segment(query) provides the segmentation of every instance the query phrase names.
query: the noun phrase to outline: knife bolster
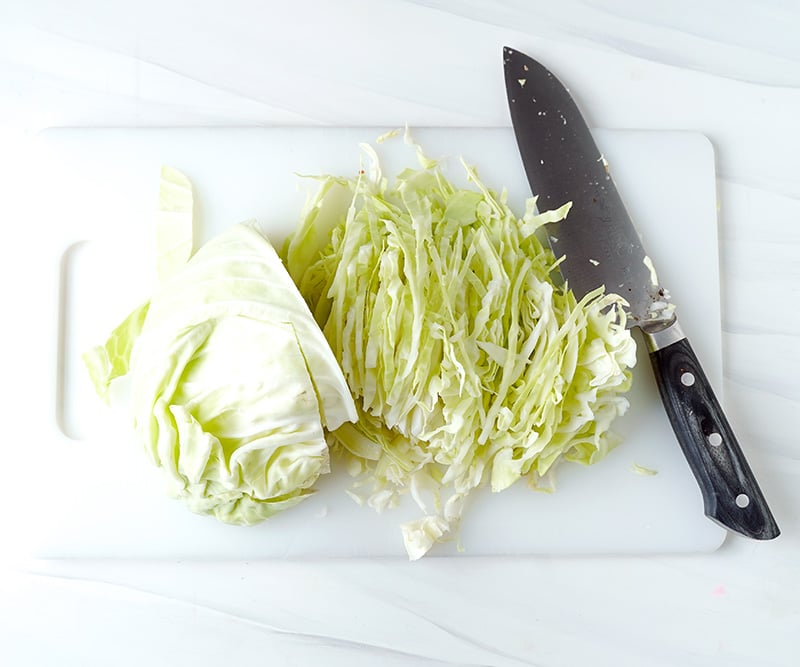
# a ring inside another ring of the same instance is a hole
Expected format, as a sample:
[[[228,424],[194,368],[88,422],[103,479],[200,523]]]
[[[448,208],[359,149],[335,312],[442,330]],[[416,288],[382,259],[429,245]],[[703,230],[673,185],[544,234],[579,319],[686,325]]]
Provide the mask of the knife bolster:
[[[646,345],[650,353],[660,350],[686,338],[686,336],[676,318],[668,326],[649,331],[644,328],[642,330]]]

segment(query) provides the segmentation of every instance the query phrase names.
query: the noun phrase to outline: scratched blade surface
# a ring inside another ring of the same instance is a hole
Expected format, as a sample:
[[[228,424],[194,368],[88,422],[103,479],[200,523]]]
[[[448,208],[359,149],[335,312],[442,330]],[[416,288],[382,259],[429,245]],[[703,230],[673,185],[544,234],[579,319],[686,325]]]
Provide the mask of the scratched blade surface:
[[[550,224],[546,231],[550,245],[556,257],[566,257],[559,268],[578,298],[602,285],[610,292],[620,294],[630,303],[628,326],[635,326],[658,319],[652,304],[662,302],[663,290],[651,278],[654,274],[640,239],[614,183],[606,162],[597,146],[581,113],[567,88],[544,66],[522,53],[506,47],[503,52],[506,87],[511,119],[525,170],[533,194],[538,196],[537,206],[540,211],[557,208],[567,202],[573,202],[565,221]]]

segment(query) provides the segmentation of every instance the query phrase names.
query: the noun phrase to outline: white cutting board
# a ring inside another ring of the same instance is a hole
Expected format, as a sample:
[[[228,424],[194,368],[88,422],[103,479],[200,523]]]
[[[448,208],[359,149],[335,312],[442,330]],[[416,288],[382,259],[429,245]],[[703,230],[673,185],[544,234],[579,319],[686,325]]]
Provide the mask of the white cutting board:
[[[373,142],[384,130],[369,128],[264,128],[260,129],[54,130],[41,135],[38,148],[40,198],[31,224],[48,239],[45,267],[34,273],[32,291],[49,303],[46,333],[55,352],[50,380],[55,419],[42,418],[41,406],[31,407],[32,440],[37,443],[37,491],[27,501],[22,531],[28,554],[41,557],[150,557],[178,559],[357,556],[405,556],[398,524],[420,514],[412,504],[382,515],[356,504],[343,492],[350,480],[340,467],[320,482],[318,495],[255,528],[232,527],[192,513],[162,494],[160,476],[131,438],[120,414],[106,408],[94,394],[78,357],[85,348],[102,341],[113,326],[149,293],[154,271],[154,215],[160,166],[167,163],[183,171],[195,185],[200,229],[204,240],[235,222],[256,217],[278,247],[295,225],[302,202],[316,184],[295,174],[354,174],[360,167],[359,141]],[[467,507],[460,535],[461,552],[455,542],[437,546],[430,555],[581,554],[699,552],[716,550],[726,532],[704,517],[701,496],[662,411],[647,357],[641,346],[629,413],[616,424],[625,441],[601,463],[588,468],[568,463],[559,468],[556,493],[536,493],[521,484],[500,494],[476,493]],[[702,135],[681,132],[599,131],[595,134],[664,283],[670,287],[684,325],[718,394],[722,383],[720,313],[714,160],[712,147]],[[529,192],[510,128],[429,129],[412,132],[431,157],[443,158],[448,175],[464,183],[459,156],[474,164],[490,188],[508,187],[510,202],[519,212]],[[387,176],[415,162],[414,153],[398,138],[377,147]],[[633,473],[634,463],[658,471],[654,477]]]

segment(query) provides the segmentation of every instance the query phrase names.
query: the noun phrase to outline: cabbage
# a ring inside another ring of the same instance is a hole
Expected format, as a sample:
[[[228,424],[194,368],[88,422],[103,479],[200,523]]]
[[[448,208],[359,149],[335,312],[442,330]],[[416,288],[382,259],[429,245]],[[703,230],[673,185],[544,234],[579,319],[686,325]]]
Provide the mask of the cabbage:
[[[418,156],[420,168],[401,171],[391,183],[382,176],[374,148],[363,145],[369,167],[355,178],[323,177],[317,194],[308,202],[299,227],[282,248],[287,268],[305,297],[341,365],[356,402],[359,421],[345,424],[332,434],[332,445],[357,479],[351,493],[379,511],[396,506],[402,494],[410,493],[424,511],[419,519],[401,526],[406,551],[415,560],[456,530],[468,494],[487,483],[497,493],[526,477],[533,487],[540,486],[561,460],[590,464],[599,460],[619,441],[608,431],[613,419],[626,411],[636,346],[626,326],[623,298],[598,289],[579,300],[558,279],[558,260],[536,237],[544,224],[566,217],[570,205],[538,214],[534,197],[520,219],[509,208],[505,191],[498,195],[484,187],[474,169],[464,164],[472,189],[457,188],[406,134]]]
[[[129,373],[134,430],[153,463],[163,470],[170,494],[184,500],[193,512],[212,515],[228,523],[252,525],[296,504],[309,495],[318,476],[329,471],[329,453],[323,428],[335,429],[357,415],[345,380],[328,344],[272,246],[253,222],[234,225],[192,254],[191,185],[179,172],[167,169],[162,172],[159,223],[159,284],[149,301],[133,311],[104,344],[83,356],[99,394],[106,395],[113,379]]]

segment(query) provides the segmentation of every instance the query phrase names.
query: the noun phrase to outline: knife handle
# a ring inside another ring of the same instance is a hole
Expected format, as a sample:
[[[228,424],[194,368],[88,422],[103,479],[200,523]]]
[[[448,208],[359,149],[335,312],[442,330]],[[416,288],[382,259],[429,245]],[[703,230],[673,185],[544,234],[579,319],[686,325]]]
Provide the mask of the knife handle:
[[[706,516],[727,528],[748,537],[761,540],[769,540],[778,537],[780,531],[741,449],[732,429],[688,340],[675,322],[669,329],[675,330],[659,340],[655,335],[645,334],[650,350],[650,356],[662,400],[679,443],[702,492]]]

